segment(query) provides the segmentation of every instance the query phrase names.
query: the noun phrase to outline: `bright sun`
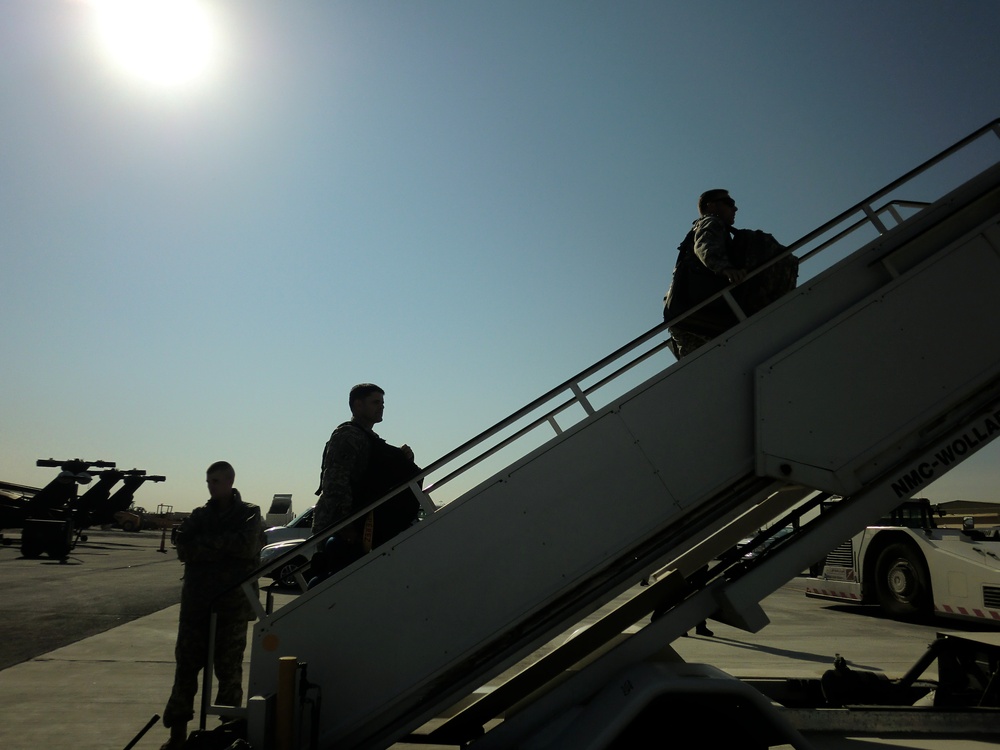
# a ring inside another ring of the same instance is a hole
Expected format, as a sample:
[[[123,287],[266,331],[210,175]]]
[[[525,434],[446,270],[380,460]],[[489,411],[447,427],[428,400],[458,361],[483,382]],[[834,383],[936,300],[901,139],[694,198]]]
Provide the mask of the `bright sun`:
[[[204,8],[197,0],[90,0],[97,12],[100,32],[106,48],[115,60],[131,73],[149,82],[168,85],[187,83],[196,80],[209,69],[215,49],[215,37],[211,20]]]

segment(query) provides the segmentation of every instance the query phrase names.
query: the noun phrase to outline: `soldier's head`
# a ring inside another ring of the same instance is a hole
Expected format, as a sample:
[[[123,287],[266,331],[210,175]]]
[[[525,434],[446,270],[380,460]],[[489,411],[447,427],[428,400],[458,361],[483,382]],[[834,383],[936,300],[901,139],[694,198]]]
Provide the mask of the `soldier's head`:
[[[206,481],[210,495],[213,500],[221,500],[225,501],[231,499],[235,478],[235,471],[231,464],[225,461],[217,461],[210,466],[206,472]]]
[[[713,189],[700,194],[698,202],[698,208],[700,216],[712,215],[721,218],[729,227],[734,224],[736,213],[738,209],[735,202],[729,194],[728,190],[722,189]]]
[[[384,408],[384,390],[372,383],[364,383],[355,386],[350,390],[349,403],[353,418],[358,422],[369,428],[382,421]]]

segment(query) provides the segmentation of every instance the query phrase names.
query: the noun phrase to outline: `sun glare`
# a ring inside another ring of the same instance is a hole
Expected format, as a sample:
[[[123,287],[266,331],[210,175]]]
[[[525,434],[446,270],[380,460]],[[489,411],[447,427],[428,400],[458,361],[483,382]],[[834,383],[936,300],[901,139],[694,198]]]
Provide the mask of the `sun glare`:
[[[176,85],[195,81],[206,73],[211,64],[216,42],[211,20],[203,6],[196,0],[91,0],[96,10],[101,37],[108,53],[131,74],[151,83],[166,85]]]

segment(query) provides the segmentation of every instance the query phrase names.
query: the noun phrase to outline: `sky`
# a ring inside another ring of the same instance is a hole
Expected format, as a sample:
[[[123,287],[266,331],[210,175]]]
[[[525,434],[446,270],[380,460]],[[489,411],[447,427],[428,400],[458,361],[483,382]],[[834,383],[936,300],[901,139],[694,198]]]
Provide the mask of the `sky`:
[[[725,186],[739,201],[738,226],[764,228],[787,245],[1000,115],[1000,3],[990,0],[679,2],[552,0],[303,1],[245,0],[194,3],[199,15],[173,26],[161,17],[151,28],[180,34],[180,56],[149,57],[165,43],[123,23],[121,4],[65,0],[0,0],[0,227],[1,481],[42,487],[54,472],[34,465],[39,457],[103,459],[168,477],[137,492],[138,505],[189,510],[205,502],[204,469],[216,459],[232,462],[245,499],[267,507],[274,493],[292,493],[296,512],[312,504],[323,446],[334,426],[348,418],[347,393],[354,383],[374,381],[386,390],[386,414],[377,431],[392,444],[408,443],[425,466],[657,324],[678,244],[695,216],[698,193]],[[995,445],[922,492],[934,500],[998,501]]]

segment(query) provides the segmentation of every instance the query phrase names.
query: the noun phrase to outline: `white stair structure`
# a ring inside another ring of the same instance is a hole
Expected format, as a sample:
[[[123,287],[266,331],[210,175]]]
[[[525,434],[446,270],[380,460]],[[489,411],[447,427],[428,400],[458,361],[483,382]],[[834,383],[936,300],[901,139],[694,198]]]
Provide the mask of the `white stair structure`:
[[[989,163],[980,154],[1000,143],[1000,124],[994,122],[791,246],[802,268],[798,289],[678,363],[665,353],[666,327],[659,326],[427,469],[428,518],[274,612],[261,611],[252,642],[249,715],[253,748],[269,747],[280,656],[308,664],[308,680],[322,691],[315,737],[322,748],[381,748],[393,744],[657,570],[672,570],[593,632],[543,660],[518,681],[474,704],[440,735],[454,744],[473,741],[485,721],[543,686],[549,686],[473,747],[530,747],[529,738],[599,692],[627,668],[641,665],[707,615],[756,631],[768,622],[758,602],[846,538],[947,471],[1000,433],[1000,161],[919,205],[899,198],[903,190],[919,191],[930,174],[957,162]],[[790,508],[821,492],[846,497],[835,512],[802,524],[799,531],[752,565],[704,567],[754,530],[782,519]],[[645,621],[655,608],[661,615],[624,642],[611,643],[624,627]],[[591,662],[555,687],[549,684],[566,666],[586,656]],[[810,277],[807,271],[830,254],[840,259]],[[444,504],[443,492],[463,481],[469,486]],[[308,555],[318,539],[297,551]]]

